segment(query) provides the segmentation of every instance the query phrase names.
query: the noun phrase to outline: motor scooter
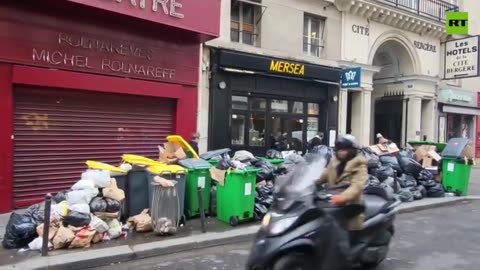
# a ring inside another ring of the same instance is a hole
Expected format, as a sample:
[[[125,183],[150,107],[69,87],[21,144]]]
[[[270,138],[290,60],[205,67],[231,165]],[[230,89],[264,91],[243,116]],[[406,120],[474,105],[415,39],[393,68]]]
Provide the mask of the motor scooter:
[[[391,239],[394,234],[394,221],[397,210],[401,202],[397,199],[389,199],[382,188],[368,190],[364,197],[364,205],[350,205],[342,207],[337,207],[330,204],[331,194],[326,190],[318,192],[313,183],[321,174],[325,161],[318,160],[299,164],[288,174],[277,179],[275,187],[274,201],[271,208],[262,221],[261,228],[257,234],[246,265],[246,270],[322,270],[371,269],[379,265],[387,256]],[[348,220],[363,212],[365,217],[363,229],[353,235],[346,230]]]

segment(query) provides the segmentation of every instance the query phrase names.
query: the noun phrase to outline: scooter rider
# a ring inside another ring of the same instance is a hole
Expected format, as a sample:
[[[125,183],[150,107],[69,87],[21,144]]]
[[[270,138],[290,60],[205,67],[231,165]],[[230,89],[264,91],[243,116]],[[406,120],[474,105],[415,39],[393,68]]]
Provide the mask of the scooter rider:
[[[327,183],[329,188],[334,190],[335,195],[331,196],[331,204],[338,206],[343,206],[351,204],[361,204],[364,187],[365,183],[368,178],[367,163],[366,159],[361,155],[355,142],[355,137],[351,135],[345,135],[339,137],[335,143],[335,156],[330,162],[320,178],[317,182],[317,186]],[[364,214],[360,214],[349,221],[347,226],[349,231],[357,231],[362,230],[364,218]]]

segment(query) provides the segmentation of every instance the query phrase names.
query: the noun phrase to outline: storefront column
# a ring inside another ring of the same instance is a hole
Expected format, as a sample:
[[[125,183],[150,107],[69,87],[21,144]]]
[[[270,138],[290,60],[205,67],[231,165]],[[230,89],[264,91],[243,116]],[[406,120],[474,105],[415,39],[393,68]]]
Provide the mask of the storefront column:
[[[338,119],[338,133],[341,134],[346,134],[347,132],[346,127],[347,129],[347,125],[348,111],[348,91],[346,90],[340,90],[339,93],[339,98]]]
[[[362,92],[354,93],[352,99],[352,135],[356,136],[357,142],[361,145],[369,145],[370,143],[371,127],[370,129],[371,124],[372,90],[374,89],[369,89],[365,90],[362,90]]]
[[[421,138],[423,141],[423,136],[426,136],[427,140],[430,141],[434,141],[435,139],[435,132],[434,134],[435,126],[435,112],[434,101],[429,99],[425,99],[427,100],[422,100],[421,127],[422,134],[422,138]]]
[[[407,142],[410,141],[417,141],[421,139],[420,137],[421,131],[421,124],[422,116],[421,118],[422,108],[422,100],[420,97],[416,96],[410,96],[409,98],[408,107],[407,120],[408,118],[407,129]]]

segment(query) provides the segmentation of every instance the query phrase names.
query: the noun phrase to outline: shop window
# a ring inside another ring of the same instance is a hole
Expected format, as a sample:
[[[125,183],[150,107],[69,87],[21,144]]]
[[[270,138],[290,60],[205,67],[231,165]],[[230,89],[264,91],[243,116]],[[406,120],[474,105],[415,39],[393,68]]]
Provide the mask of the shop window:
[[[303,151],[304,142],[303,139],[304,121],[302,118],[298,117],[293,117],[291,121],[291,126],[292,134],[291,145],[290,149],[292,150],[299,151]]]
[[[271,110],[272,112],[283,113],[288,113],[288,101],[284,100],[279,100],[273,99],[271,102]]]
[[[303,41],[303,52],[308,55],[315,56],[319,57],[324,46],[325,19],[325,18],[318,17],[305,14],[304,18]]]
[[[255,112],[250,114],[250,120],[249,141],[249,146],[252,146],[261,147],[265,146],[265,130],[266,124],[265,113],[261,113]]]
[[[255,111],[264,111],[266,110],[266,106],[267,102],[266,99],[262,98],[251,98],[250,101],[250,110]]]
[[[249,2],[237,0],[233,0],[231,4],[231,41],[251,45],[257,45],[258,37],[258,30],[257,23],[259,19],[261,12],[261,5],[256,3],[261,1],[257,0],[250,0]]]
[[[309,140],[316,136],[319,130],[318,129],[319,122],[318,120],[318,116],[316,117],[310,117],[310,115],[307,119],[307,140]]]
[[[244,115],[232,114],[231,129],[232,146],[233,145],[243,145],[245,144],[245,140],[244,136],[245,132],[246,120]]]
[[[271,137],[271,147],[282,151],[288,149],[287,140],[289,122],[289,118],[288,115],[283,115],[279,116],[272,116],[271,127],[272,132]]]
[[[240,96],[232,96],[232,109],[235,110],[248,110],[248,97]]]
[[[318,115],[319,113],[319,104],[315,103],[308,103],[308,114],[311,115]]]
[[[295,114],[303,114],[304,112],[304,104],[305,103],[301,102],[296,101],[295,103],[294,101],[292,108],[292,112]]]

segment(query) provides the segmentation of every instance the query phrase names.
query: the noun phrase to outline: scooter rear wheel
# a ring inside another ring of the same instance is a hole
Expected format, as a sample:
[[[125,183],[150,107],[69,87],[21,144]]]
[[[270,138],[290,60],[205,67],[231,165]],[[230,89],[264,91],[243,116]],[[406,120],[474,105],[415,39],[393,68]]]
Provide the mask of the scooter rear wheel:
[[[278,259],[274,264],[272,270],[315,270],[314,266],[311,262],[312,258],[306,254],[298,253],[290,253],[292,254],[287,254]]]

